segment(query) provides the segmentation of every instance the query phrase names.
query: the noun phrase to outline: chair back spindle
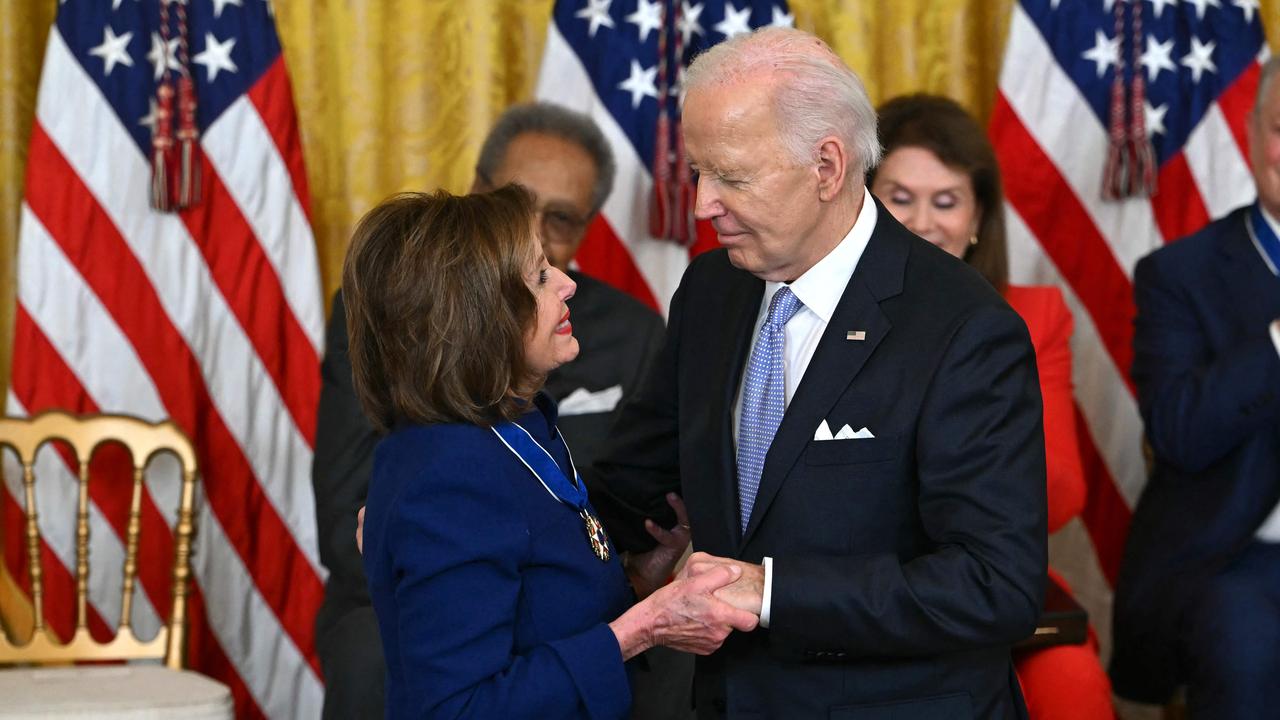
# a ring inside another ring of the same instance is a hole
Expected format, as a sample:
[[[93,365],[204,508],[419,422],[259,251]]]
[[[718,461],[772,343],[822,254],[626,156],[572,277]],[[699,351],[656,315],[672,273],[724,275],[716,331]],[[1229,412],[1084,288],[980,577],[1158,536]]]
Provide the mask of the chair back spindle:
[[[32,636],[23,643],[0,632],[0,665],[11,663],[53,664],[81,660],[114,660],[159,659],[173,669],[183,668],[185,655],[186,601],[191,573],[191,551],[195,528],[195,486],[198,470],[194,449],[190,441],[173,422],[150,423],[137,418],[117,415],[75,416],[55,409],[30,418],[0,418],[0,445],[12,448],[21,463],[25,519],[24,528],[33,607]],[[90,462],[97,448],[105,443],[118,443],[128,449],[133,467],[128,518],[125,532],[119,625],[115,637],[103,644],[92,638],[88,626],[88,604],[90,553]],[[68,444],[77,472],[77,501],[75,511],[75,560],[76,616],[73,638],[63,644],[48,626],[44,611],[45,579],[42,563],[39,512],[55,512],[56,508],[38,508],[35,487],[36,454],[42,446],[56,439]],[[141,512],[145,467],[160,451],[175,454],[181,466],[181,485],[173,537],[173,561],[170,588],[170,611],[155,638],[145,642],[136,637],[131,619],[137,583],[139,548],[142,541]]]

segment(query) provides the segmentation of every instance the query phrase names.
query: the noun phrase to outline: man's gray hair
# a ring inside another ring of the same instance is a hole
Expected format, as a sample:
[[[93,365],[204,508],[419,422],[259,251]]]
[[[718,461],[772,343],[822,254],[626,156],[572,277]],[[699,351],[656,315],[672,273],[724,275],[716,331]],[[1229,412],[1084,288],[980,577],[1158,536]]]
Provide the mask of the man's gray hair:
[[[1260,119],[1263,105],[1270,91],[1272,84],[1280,73],[1280,55],[1274,55],[1262,66],[1254,106],[1251,112],[1254,119]]]
[[[544,102],[535,102],[512,106],[498,118],[483,143],[477,163],[477,172],[487,181],[492,178],[505,159],[508,147],[517,137],[526,133],[541,133],[561,139],[579,146],[592,158],[596,168],[596,178],[592,196],[592,212],[597,212],[607,199],[612,189],[616,172],[616,164],[610,147],[602,132],[590,117],[558,105]]]
[[[878,138],[876,113],[861,79],[821,40],[806,32],[788,28],[768,27],[724,41],[700,54],[688,68],[684,88],[686,93],[703,87],[761,81],[762,77],[775,73],[782,77],[772,98],[783,145],[797,163],[808,164],[817,161],[818,141],[832,134],[842,140],[852,155],[852,177],[861,177],[881,159],[881,148]]]

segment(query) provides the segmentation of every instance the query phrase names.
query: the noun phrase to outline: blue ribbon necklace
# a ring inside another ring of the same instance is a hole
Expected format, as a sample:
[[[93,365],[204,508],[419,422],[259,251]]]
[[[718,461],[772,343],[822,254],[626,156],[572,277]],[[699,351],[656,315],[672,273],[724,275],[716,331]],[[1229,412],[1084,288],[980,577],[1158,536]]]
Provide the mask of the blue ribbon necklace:
[[[571,454],[565,446],[575,481],[570,480],[548,452],[532,438],[526,429],[513,422],[503,422],[492,427],[499,439],[525,466],[551,495],[561,502],[576,509],[583,521],[587,537],[592,550],[597,558],[604,562],[608,562],[611,556],[608,538],[600,522],[588,509],[586,488],[574,466]],[[564,440],[557,429],[554,438],[563,444]]]
[[[1256,202],[1250,209],[1247,223],[1252,239],[1270,261],[1269,263],[1271,271],[1275,274],[1280,275],[1280,239],[1273,230],[1271,225],[1263,215],[1260,202]]]

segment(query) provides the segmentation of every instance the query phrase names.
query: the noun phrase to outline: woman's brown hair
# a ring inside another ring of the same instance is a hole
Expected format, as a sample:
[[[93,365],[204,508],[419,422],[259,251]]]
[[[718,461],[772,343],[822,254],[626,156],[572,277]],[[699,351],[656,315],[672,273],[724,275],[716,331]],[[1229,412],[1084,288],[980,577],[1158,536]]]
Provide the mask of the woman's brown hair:
[[[344,264],[342,281],[355,392],[374,427],[384,432],[401,423],[459,422],[482,425],[515,418],[543,380],[530,370],[525,360],[524,337],[535,316],[535,300],[524,279],[538,250],[533,228],[533,200],[525,189],[512,185],[484,194],[457,196],[444,192],[399,194],[381,203],[362,218],[354,233]]]
[[[968,112],[949,98],[924,93],[896,97],[879,108],[879,134],[885,157],[900,147],[918,147],[932,152],[946,166],[966,173],[971,181],[981,218],[976,234],[977,244],[968,247],[964,259],[1002,293],[1008,284],[1007,246],[1001,178],[994,151],[983,130]],[[875,169],[868,174],[868,186],[874,182]]]

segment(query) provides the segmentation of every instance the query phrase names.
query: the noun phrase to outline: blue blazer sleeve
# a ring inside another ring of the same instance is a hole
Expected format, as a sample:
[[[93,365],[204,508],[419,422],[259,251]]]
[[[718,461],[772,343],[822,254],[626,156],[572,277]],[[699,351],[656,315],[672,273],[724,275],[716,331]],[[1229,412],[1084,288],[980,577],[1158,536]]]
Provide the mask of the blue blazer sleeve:
[[[598,622],[585,631],[516,654],[514,633],[522,584],[521,567],[529,552],[530,534],[524,511],[491,465],[479,461],[473,466],[427,469],[403,484],[378,533],[389,558],[395,605],[395,640],[384,644],[399,656],[388,661],[399,666],[414,718],[515,718],[624,717],[630,705],[630,692],[617,640],[605,622]]]

